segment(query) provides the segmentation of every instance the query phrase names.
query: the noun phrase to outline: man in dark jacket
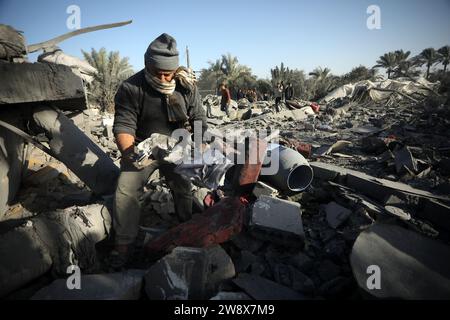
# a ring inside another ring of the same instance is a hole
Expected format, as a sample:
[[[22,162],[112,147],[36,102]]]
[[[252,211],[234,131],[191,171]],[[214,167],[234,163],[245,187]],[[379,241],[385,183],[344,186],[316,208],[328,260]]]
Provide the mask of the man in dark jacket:
[[[198,90],[193,79],[186,68],[179,67],[178,53],[175,39],[167,34],[162,34],[150,44],[145,54],[145,68],[123,82],[116,93],[115,100],[115,116],[113,129],[118,147],[122,155],[121,164],[121,171],[115,195],[113,214],[113,225],[115,233],[115,248],[111,254],[111,266],[116,267],[121,267],[127,262],[138,232],[140,213],[139,199],[143,192],[143,187],[152,173],[157,169],[164,175],[174,197],[176,213],[181,221],[185,221],[191,218],[192,210],[192,201],[191,184],[189,180],[174,172],[175,165],[158,161],[154,161],[149,165],[143,168],[137,167],[135,163],[136,156],[135,145],[149,137],[153,133],[158,133],[170,136],[175,129],[194,127],[194,121],[200,121],[203,132],[207,129],[206,119]]]

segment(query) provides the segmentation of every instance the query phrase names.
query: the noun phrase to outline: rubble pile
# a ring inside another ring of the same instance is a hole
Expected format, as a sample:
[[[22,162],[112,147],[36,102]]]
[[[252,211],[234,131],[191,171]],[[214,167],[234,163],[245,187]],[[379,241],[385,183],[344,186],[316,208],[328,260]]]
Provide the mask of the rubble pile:
[[[112,131],[113,116],[93,108],[61,113],[43,108],[33,110],[34,121],[46,130],[35,131],[36,139],[58,157],[52,157],[28,143],[22,182],[16,203],[0,216],[0,297],[43,299],[208,299],[216,300],[291,299],[436,298],[449,298],[450,190],[450,108],[436,92],[438,86],[423,79],[415,81],[400,79],[375,82],[365,81],[343,86],[318,102],[291,100],[281,102],[281,111],[276,112],[273,101],[232,101],[228,115],[220,109],[220,97],[209,95],[203,99],[211,132],[217,135],[228,129],[232,136],[242,135],[248,130],[264,129],[270,136],[258,140],[255,148],[247,150],[248,154],[263,156],[279,150],[279,171],[270,177],[262,174],[262,158],[257,164],[227,165],[207,172],[205,167],[197,167],[193,175],[183,172],[193,180],[194,214],[191,220],[181,223],[176,216],[172,192],[157,171],[152,174],[141,199],[142,207],[137,249],[132,261],[123,272],[112,271],[105,257],[111,248],[112,181],[118,173],[120,158]],[[368,267],[376,265],[382,270],[383,286],[374,292],[367,287]],[[83,290],[70,290],[66,284],[67,272],[74,264],[80,268]],[[89,80],[93,70],[80,70],[69,56],[64,58],[70,68],[59,68],[65,73],[74,68]],[[65,134],[56,134],[53,118],[70,130]],[[63,53],[55,51],[40,60],[50,63]],[[48,65],[36,64],[31,71],[48,73]],[[32,101],[45,101],[50,92],[37,96]],[[83,104],[85,96],[80,91],[74,96]],[[59,145],[68,145],[77,152],[69,152]],[[23,93],[18,91],[13,98],[17,100]],[[22,78],[11,75],[13,82]]]

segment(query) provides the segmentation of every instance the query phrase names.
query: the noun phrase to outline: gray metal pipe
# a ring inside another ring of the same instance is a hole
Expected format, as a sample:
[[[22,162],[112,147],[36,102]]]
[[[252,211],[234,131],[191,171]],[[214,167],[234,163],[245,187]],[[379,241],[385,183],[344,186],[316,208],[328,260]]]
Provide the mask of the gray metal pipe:
[[[274,143],[268,145],[267,149],[270,154],[270,162],[262,166],[267,166],[272,164],[271,161],[278,161],[279,167],[275,174],[267,175],[261,174],[261,180],[266,182],[278,189],[284,191],[293,191],[297,192],[304,191],[311,183],[313,179],[313,171],[306,159],[301,154],[294,150]]]

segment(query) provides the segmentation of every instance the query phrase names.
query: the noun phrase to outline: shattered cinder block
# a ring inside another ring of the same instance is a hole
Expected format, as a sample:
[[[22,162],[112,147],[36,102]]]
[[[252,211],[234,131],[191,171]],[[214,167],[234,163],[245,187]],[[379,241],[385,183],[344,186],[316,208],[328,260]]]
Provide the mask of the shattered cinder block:
[[[350,215],[352,211],[340,205],[335,202],[331,202],[324,206],[324,208],[328,224],[334,229],[338,228],[339,226],[347,220]]]
[[[256,237],[261,237],[269,239],[279,244],[296,245],[303,246],[304,232],[301,217],[300,203],[298,203],[262,195],[256,202],[253,207],[249,225],[252,234]]]
[[[136,300],[140,298],[145,270],[129,270],[119,273],[80,275],[80,289],[69,289],[67,283],[71,279],[60,279],[56,280],[48,286],[41,289],[32,297],[32,300]]]
[[[231,259],[225,251],[219,246],[214,246],[209,248],[176,247],[171,253],[161,259],[149,269],[145,277],[146,280],[145,289],[149,298],[159,300],[168,300],[207,299],[214,295],[222,282],[235,276],[235,270]]]
[[[258,181],[255,186],[253,190],[253,194],[257,197],[259,197],[263,195],[267,196],[274,197],[278,195],[278,190],[272,187],[267,184],[260,181]]]

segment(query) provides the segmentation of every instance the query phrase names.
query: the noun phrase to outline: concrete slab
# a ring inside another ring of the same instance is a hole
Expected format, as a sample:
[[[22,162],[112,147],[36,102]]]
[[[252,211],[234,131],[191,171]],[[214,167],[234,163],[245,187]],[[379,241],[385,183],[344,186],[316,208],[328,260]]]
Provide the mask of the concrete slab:
[[[251,231],[256,237],[267,236],[272,239],[272,240],[281,244],[286,244],[287,240],[298,241],[298,245],[301,246],[304,238],[304,232],[301,217],[301,211],[299,203],[266,196],[263,195],[254,203],[250,220],[249,225]]]

